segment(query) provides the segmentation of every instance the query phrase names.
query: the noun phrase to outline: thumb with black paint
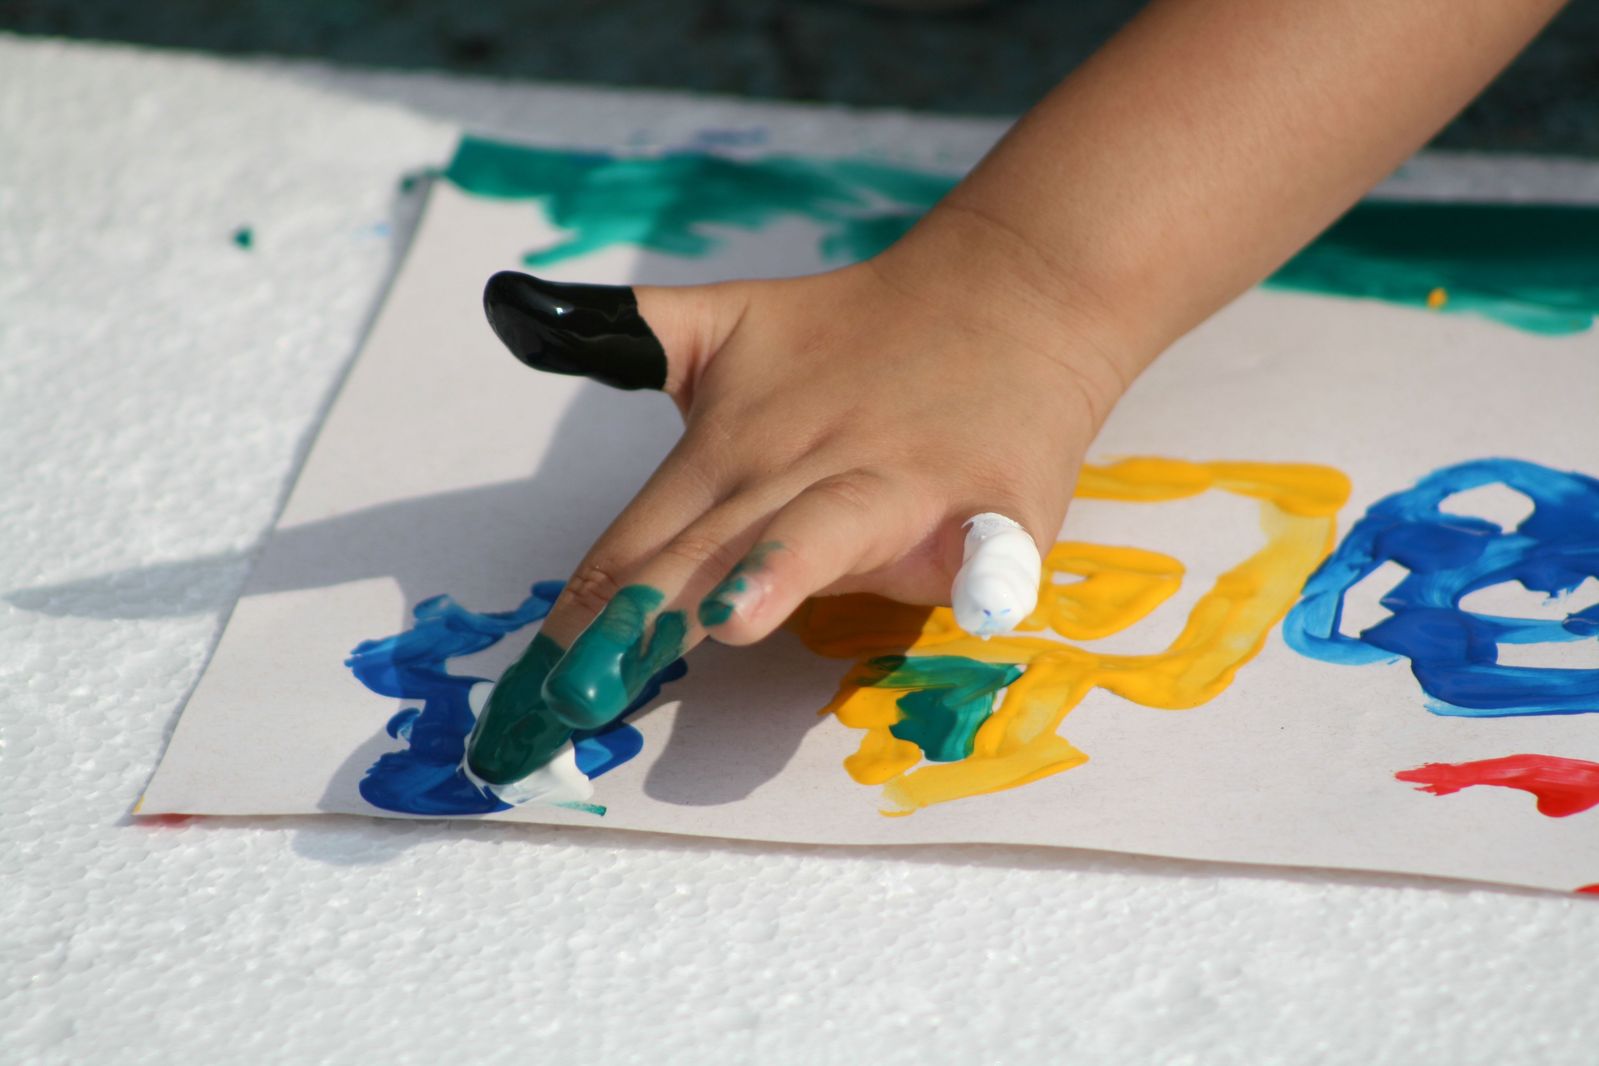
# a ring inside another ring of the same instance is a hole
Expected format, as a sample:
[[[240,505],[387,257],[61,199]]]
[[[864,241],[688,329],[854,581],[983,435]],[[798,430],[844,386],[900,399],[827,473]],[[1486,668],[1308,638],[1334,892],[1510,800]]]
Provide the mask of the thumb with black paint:
[[[491,276],[484,290],[484,311],[496,335],[521,362],[537,370],[586,377],[622,390],[655,389],[666,391],[685,408],[687,387],[706,355],[719,347],[737,318],[738,285],[723,285],[675,288],[553,282],[520,272],[503,271]]]

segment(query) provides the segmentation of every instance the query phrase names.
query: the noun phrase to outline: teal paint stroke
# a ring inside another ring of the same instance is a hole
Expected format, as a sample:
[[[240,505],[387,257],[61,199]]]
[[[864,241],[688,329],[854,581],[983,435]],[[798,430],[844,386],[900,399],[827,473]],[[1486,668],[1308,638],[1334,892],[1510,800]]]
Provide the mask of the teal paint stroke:
[[[906,691],[895,703],[902,717],[889,730],[897,738],[915,744],[930,762],[951,762],[971,756],[977,731],[991,714],[996,695],[1019,678],[1024,671],[1020,665],[985,662],[960,656],[915,656],[891,655],[873,659],[866,665],[867,675],[851,679],[864,686]]]
[[[1556,335],[1588,331],[1599,311],[1599,208],[1569,206],[1449,203],[1372,200],[1358,205],[1266,281],[1267,287],[1377,300],[1426,309],[1432,292],[1441,291],[1444,312],[1471,313],[1531,332]]]
[[[528,266],[543,267],[624,243],[664,254],[693,257],[711,254],[722,242],[716,227],[759,230],[784,217],[806,218],[824,227],[820,250],[830,260],[851,261],[867,258],[891,244],[955,184],[959,178],[863,160],[776,156],[747,160],[690,152],[629,156],[526,147],[464,137],[443,177],[469,193],[496,198],[539,200],[553,224],[569,232],[564,242],[527,254]]]
[[[469,137],[462,140],[443,177],[473,195],[540,202],[551,223],[567,232],[563,240],[525,255],[527,266],[545,267],[621,244],[679,257],[708,256],[724,243],[721,229],[759,230],[785,218],[807,219],[822,228],[818,249],[825,260],[842,263],[866,259],[891,245],[955,184],[959,176],[858,159],[785,156],[739,159],[697,152],[626,155],[522,146]],[[1423,309],[1436,289],[1447,294],[1439,313],[1471,313],[1526,331],[1555,335],[1587,331],[1599,309],[1599,207],[1370,200],[1362,202],[1265,282],[1268,287],[1336,297],[1368,298]]]

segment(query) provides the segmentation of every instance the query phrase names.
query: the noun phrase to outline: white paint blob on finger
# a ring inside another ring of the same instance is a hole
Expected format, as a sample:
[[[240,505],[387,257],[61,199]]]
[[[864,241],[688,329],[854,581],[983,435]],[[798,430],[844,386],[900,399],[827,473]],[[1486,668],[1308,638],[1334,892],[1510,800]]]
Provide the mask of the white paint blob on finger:
[[[514,806],[535,802],[551,804],[582,802],[591,798],[594,793],[592,782],[577,766],[575,748],[568,741],[556,753],[549,762],[518,781],[505,784],[487,786],[499,799]]]
[[[1012,629],[1035,610],[1042,573],[1042,559],[1034,539],[1017,522],[996,513],[984,513],[967,520],[962,565],[952,585],[952,603],[956,621],[966,632],[984,638]]]

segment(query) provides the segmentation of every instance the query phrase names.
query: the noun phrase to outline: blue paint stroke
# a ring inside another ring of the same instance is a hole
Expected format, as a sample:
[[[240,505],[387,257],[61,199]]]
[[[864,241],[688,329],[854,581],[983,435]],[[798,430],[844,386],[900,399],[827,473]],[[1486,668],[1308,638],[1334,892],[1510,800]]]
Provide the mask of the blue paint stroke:
[[[1375,503],[1307,582],[1301,599],[1283,622],[1286,642],[1301,654],[1337,664],[1359,665],[1408,659],[1434,714],[1477,718],[1599,712],[1599,669],[1558,669],[1498,665],[1499,645],[1599,640],[1599,604],[1558,619],[1543,620],[1474,614],[1460,609],[1461,599],[1478,590],[1511,581],[1552,598],[1570,593],[1590,577],[1599,577],[1599,479],[1502,457],[1468,462],[1438,470],[1414,486]],[[1344,598],[1349,589],[1390,560],[1410,571],[1380,602],[1392,614],[1354,637],[1339,632]],[[1534,509],[1513,531],[1481,518],[1444,513],[1439,506],[1455,493],[1498,483],[1520,492],[1533,501]]]
[[[464,747],[476,721],[467,697],[472,687],[487,679],[450,673],[447,660],[479,652],[547,616],[563,585],[559,580],[534,583],[529,596],[512,612],[480,613],[465,609],[447,595],[431,597],[413,608],[414,626],[398,635],[359,643],[345,663],[365,686],[379,695],[421,702],[421,706],[402,709],[389,720],[385,731],[407,747],[382,755],[367,771],[358,788],[364,800],[380,809],[415,815],[452,816],[484,814],[511,808],[490,789],[476,784],[463,772]],[[684,677],[687,665],[678,659],[654,677],[621,717],[601,729],[580,731],[573,738],[577,766],[587,777],[596,778],[635,757],[643,748],[643,736],[623,719],[654,700],[664,684]]]

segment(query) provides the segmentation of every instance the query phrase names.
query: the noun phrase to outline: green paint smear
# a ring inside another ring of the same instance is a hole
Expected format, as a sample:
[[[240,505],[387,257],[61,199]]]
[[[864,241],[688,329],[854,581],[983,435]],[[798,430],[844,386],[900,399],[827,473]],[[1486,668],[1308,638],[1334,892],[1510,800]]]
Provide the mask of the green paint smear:
[[[802,218],[822,227],[818,250],[829,261],[847,262],[870,258],[894,242],[959,180],[954,176],[859,160],[775,156],[745,161],[689,152],[634,157],[528,147],[465,137],[443,176],[471,194],[539,201],[552,223],[569,232],[564,241],[526,254],[527,265],[544,267],[620,244],[687,258],[709,255],[724,242],[718,229],[758,230],[784,218]],[[1472,313],[1527,331],[1564,335],[1590,329],[1599,305],[1599,207],[1365,201],[1266,281],[1267,286],[1331,296],[1369,298],[1424,309],[1433,290],[1444,290],[1442,313]]]
[[[552,639],[539,632],[521,658],[502,675],[492,692],[468,742],[468,765],[472,772],[487,783],[498,785],[519,781],[549,762],[571,737],[572,731],[552,714],[542,693],[546,679],[563,654],[563,649]]]
[[[683,611],[668,611],[654,615],[654,624],[647,641],[644,636],[652,615],[664,601],[664,594],[651,586],[633,585],[622,588],[549,674],[543,685],[543,696],[555,717],[572,729],[598,729],[616,718],[635,700],[651,678],[682,655],[686,635],[686,623]]]
[[[555,804],[555,806],[578,811],[602,817],[607,813],[608,808],[602,805],[579,801],[568,801]]]
[[[232,242],[241,249],[249,250],[253,247],[254,237],[252,228],[248,226],[243,226],[234,231],[231,237]]]
[[[700,625],[704,628],[709,628],[723,624],[731,618],[734,608],[728,597],[744,592],[747,587],[747,581],[742,577],[732,577],[718,586],[716,590],[699,605],[697,615]]]
[[[1599,309],[1599,209],[1582,207],[1364,201],[1265,282],[1269,287],[1377,300],[1425,309],[1434,290],[1443,296],[1442,313],[1473,313],[1523,330],[1555,336],[1589,330]]]
[[[697,616],[701,626],[707,628],[725,623],[732,615],[734,609],[733,598],[747,591],[749,586],[747,575],[762,569],[769,554],[783,546],[780,542],[772,541],[756,545],[733,569],[729,574],[699,605]]]
[[[934,762],[956,762],[971,756],[976,732],[991,713],[996,694],[1022,676],[1023,668],[1015,664],[990,663],[959,656],[893,656],[872,659],[866,666],[874,676],[856,680],[863,685],[907,691],[896,703],[903,717],[889,729],[895,737],[916,744],[927,760]]]
[[[412,193],[425,181],[437,176],[437,168],[426,168],[410,172],[402,175],[397,184],[397,191],[404,196]]]
[[[443,176],[469,193],[499,198],[540,200],[551,222],[570,232],[565,241],[525,256],[528,266],[544,267],[619,244],[635,245],[659,253],[689,257],[708,255],[723,243],[716,227],[758,230],[785,216],[806,218],[825,227],[821,248],[829,258],[852,261],[870,257],[895,240],[953,185],[957,178],[864,161],[775,156],[747,162],[693,152],[631,157],[524,147],[466,137]]]

